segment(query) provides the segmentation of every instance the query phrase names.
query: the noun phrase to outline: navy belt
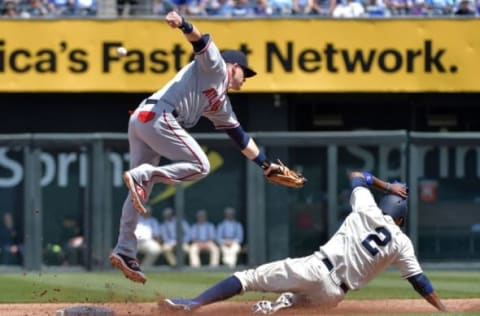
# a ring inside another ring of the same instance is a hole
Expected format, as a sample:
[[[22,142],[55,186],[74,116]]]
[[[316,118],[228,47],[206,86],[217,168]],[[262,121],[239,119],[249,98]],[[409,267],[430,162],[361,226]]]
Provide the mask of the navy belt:
[[[323,258],[322,261],[325,265],[329,271],[332,271],[334,267],[331,261],[327,258]],[[342,282],[339,286],[344,291],[345,295],[349,290],[348,286],[344,283]]]
[[[154,99],[147,99],[145,103],[148,104],[157,104],[158,100]],[[177,113],[176,109],[172,109],[174,110],[171,112],[174,117],[178,117],[178,111]]]

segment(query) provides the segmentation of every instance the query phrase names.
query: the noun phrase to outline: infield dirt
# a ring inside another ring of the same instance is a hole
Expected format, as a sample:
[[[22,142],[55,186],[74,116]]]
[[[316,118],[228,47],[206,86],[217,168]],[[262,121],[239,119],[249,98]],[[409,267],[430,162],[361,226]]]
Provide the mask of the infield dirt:
[[[390,300],[383,299],[381,300],[344,300],[338,307],[328,310],[310,307],[285,309],[278,312],[274,315],[293,316],[322,315],[368,315],[410,314],[434,313],[437,311],[425,301],[421,299],[409,300],[392,299]],[[173,312],[155,303],[121,303],[87,304],[90,306],[101,306],[110,308],[114,310],[116,316],[175,315],[214,316],[254,315],[250,312],[250,307],[255,302],[223,302],[210,305],[190,313],[181,311]],[[48,303],[46,304],[0,304],[0,315],[19,316],[55,315],[57,310],[72,306],[81,305],[85,304]],[[453,314],[461,312],[480,312],[480,299],[448,299],[444,301]]]

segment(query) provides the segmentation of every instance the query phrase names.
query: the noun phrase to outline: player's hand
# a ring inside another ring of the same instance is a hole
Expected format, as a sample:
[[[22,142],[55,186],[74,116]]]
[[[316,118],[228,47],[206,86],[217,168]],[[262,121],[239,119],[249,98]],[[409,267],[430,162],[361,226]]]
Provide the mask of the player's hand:
[[[268,168],[264,170],[264,175],[267,176],[272,172],[276,170],[279,170],[280,169],[280,165],[279,165],[275,163],[270,163],[269,167]]]
[[[408,196],[408,189],[404,184],[400,183],[392,183],[389,190],[390,193],[395,194],[403,198],[407,198]]]
[[[168,25],[173,28],[177,28],[181,26],[183,21],[183,19],[181,15],[174,11],[171,11],[166,15],[165,19]]]

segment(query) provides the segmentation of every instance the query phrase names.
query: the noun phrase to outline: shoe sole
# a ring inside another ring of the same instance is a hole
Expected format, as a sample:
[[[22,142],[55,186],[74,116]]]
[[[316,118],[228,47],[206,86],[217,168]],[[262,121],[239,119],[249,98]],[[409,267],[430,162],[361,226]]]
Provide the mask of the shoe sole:
[[[147,280],[144,274],[140,272],[134,271],[128,268],[124,263],[122,259],[115,254],[111,254],[109,258],[110,261],[112,265],[113,266],[122,271],[125,277],[135,282],[145,284]]]
[[[124,182],[128,189],[130,193],[133,205],[137,211],[140,215],[144,215],[148,214],[148,212],[145,208],[142,201],[141,197],[137,194],[135,187],[135,182],[131,175],[127,172],[124,172],[123,177]]]

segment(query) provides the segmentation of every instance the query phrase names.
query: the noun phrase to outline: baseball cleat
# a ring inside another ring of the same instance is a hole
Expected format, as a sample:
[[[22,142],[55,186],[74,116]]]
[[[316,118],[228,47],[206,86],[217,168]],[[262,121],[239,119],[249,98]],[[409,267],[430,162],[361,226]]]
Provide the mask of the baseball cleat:
[[[277,300],[273,302],[267,300],[263,300],[258,302],[252,306],[252,312],[254,313],[267,315],[272,314],[276,312],[281,309],[287,308],[293,306],[294,302],[293,298],[294,294],[287,292],[282,294],[281,294]]]
[[[122,271],[125,277],[135,282],[141,283],[145,283],[147,280],[143,272],[141,271],[140,266],[137,260],[133,258],[120,254],[116,253],[112,253],[109,257],[111,264],[115,267]]]
[[[143,204],[146,199],[146,193],[144,187],[134,179],[132,175],[128,171],[123,173],[123,179],[126,185],[129,190],[133,204],[138,213],[142,215],[148,214],[147,210]]]
[[[164,299],[163,301],[168,308],[176,310],[192,311],[193,310],[200,307],[200,304],[190,299],[176,298],[172,298],[174,299]]]

